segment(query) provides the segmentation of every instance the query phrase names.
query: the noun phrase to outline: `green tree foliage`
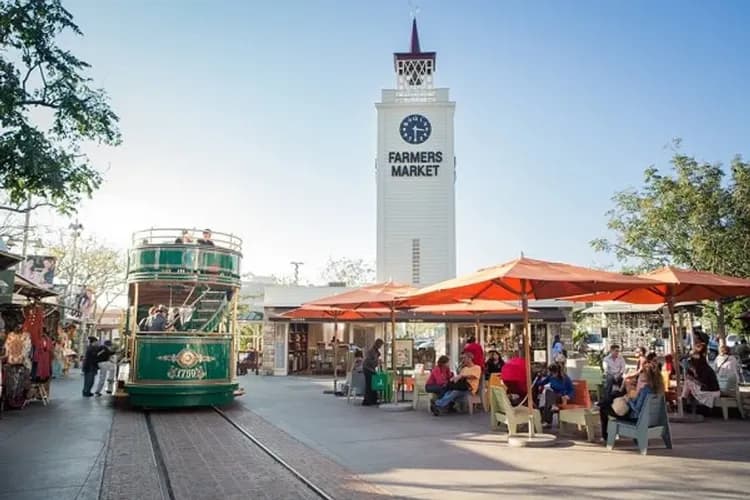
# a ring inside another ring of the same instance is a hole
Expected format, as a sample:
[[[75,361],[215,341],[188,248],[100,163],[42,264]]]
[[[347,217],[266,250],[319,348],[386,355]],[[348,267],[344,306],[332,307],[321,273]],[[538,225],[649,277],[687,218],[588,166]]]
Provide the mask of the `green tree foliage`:
[[[750,277],[750,165],[739,156],[734,157],[727,171],[718,163],[703,162],[681,153],[678,140],[672,160],[672,171],[664,173],[652,165],[645,170],[644,185],[638,189],[629,189],[616,193],[613,198],[614,208],[607,212],[609,229],[614,237],[593,240],[591,244],[597,250],[614,253],[627,270],[643,271],[670,264],[693,269],[744,277]],[[739,304],[729,307],[727,320],[736,328],[735,317],[745,305]]]
[[[82,35],[71,14],[61,4],[61,0],[0,0],[0,150],[0,189],[4,191],[10,203],[1,207],[7,210],[25,211],[24,202],[33,197],[44,201],[31,206],[42,204],[53,205],[62,213],[70,213],[83,196],[90,196],[101,183],[101,176],[80,148],[87,141],[108,145],[117,145],[121,142],[117,116],[110,108],[107,96],[103,90],[92,87],[92,80],[85,74],[90,65],[58,45],[57,38],[64,33]]]
[[[322,273],[322,279],[327,282],[342,282],[347,286],[359,286],[374,282],[375,278],[375,271],[373,266],[362,259],[342,258],[335,259],[330,257]]]

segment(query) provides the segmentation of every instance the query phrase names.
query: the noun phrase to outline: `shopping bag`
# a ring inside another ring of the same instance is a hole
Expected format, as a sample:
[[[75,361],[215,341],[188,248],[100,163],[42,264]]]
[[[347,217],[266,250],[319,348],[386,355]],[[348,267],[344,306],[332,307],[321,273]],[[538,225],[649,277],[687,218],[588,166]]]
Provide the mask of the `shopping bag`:
[[[372,377],[372,390],[377,391],[381,391],[385,390],[386,384],[386,374],[382,372],[376,372]]]

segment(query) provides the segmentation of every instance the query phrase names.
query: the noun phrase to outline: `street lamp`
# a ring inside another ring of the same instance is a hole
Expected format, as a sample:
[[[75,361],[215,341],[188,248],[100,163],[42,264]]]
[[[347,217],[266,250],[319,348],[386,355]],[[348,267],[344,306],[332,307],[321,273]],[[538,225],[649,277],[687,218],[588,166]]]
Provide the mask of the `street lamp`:
[[[304,263],[305,262],[293,261],[289,263],[294,267],[294,279],[295,285],[299,285],[299,269]]]

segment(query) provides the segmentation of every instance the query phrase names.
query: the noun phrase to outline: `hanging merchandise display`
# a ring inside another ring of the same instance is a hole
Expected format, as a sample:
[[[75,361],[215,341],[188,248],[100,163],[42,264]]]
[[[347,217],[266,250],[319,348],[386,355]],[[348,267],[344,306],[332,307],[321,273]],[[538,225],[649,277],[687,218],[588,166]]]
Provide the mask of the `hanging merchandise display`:
[[[23,331],[28,333],[31,337],[31,342],[34,347],[38,346],[41,340],[44,318],[44,310],[42,305],[38,304],[32,304],[24,307],[24,316]]]
[[[26,400],[26,394],[30,385],[30,380],[31,360],[30,356],[31,350],[31,339],[28,333],[12,332],[7,335],[5,343],[5,347],[7,359],[7,363],[4,367],[3,379],[4,391],[4,397],[7,408],[22,408]]]

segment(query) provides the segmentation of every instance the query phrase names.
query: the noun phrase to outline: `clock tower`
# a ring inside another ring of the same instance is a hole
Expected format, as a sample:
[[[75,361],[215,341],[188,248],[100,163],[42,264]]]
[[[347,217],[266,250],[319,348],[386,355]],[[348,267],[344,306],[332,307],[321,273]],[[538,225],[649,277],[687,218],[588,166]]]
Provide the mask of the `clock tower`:
[[[378,119],[378,131],[376,169],[377,182],[377,281],[391,280],[421,286],[431,284],[455,277],[456,269],[454,120],[455,103],[449,100],[449,88],[435,88],[433,84],[436,67],[436,52],[421,52],[416,18],[412,24],[410,52],[394,53],[394,68],[396,79],[396,89],[382,89],[382,100],[376,104]]]

